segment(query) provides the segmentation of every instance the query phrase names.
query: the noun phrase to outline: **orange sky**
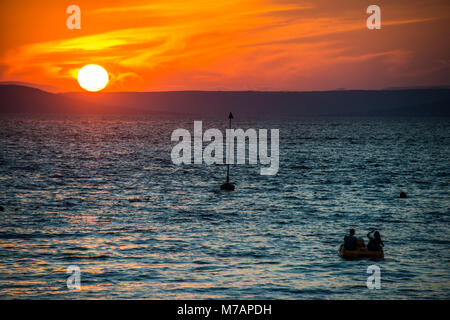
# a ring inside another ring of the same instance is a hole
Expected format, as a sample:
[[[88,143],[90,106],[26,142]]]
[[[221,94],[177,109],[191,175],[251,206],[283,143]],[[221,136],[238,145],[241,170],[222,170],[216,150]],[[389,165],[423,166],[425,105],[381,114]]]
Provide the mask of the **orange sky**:
[[[449,40],[450,2],[407,0],[372,1],[354,0],[344,1],[238,0],[159,0],[155,1],[87,0],[56,1],[0,0],[1,19],[0,66],[0,81],[24,81],[52,86],[65,91],[81,91],[75,77],[78,68],[90,63],[100,64],[110,73],[111,81],[104,91],[210,90],[327,90],[339,88],[356,89],[375,89],[400,86],[450,85],[450,49]],[[366,25],[366,7],[375,3],[381,7],[382,30],[367,30]],[[72,3],[81,7],[81,30],[69,30],[66,26],[66,7]]]

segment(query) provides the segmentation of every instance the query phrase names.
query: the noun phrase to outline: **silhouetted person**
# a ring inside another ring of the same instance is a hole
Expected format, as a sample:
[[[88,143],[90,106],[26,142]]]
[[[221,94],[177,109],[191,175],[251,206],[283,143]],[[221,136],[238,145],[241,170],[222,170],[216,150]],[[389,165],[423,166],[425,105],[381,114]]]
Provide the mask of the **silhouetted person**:
[[[354,229],[350,229],[349,234],[344,237],[344,248],[348,250],[356,250],[357,246],[357,238],[353,235],[355,235],[355,231]]]
[[[368,233],[367,236],[369,238],[369,242],[367,246],[368,250],[375,251],[382,251],[384,246],[384,244],[381,238],[381,236],[379,232],[377,231],[372,231]]]
[[[405,192],[401,192],[399,197],[402,198],[407,198],[407,194]]]

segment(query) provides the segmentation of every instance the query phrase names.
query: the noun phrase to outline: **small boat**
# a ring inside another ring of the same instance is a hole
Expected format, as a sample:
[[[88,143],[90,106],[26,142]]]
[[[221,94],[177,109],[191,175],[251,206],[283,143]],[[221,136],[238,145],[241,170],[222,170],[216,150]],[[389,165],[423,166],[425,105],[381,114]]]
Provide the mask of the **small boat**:
[[[353,259],[361,259],[365,258],[376,259],[382,259],[384,258],[384,254],[383,250],[380,251],[376,251],[368,250],[367,247],[361,248],[359,248],[355,250],[346,250],[342,244],[339,248],[338,253],[341,258],[346,259],[352,260]]]

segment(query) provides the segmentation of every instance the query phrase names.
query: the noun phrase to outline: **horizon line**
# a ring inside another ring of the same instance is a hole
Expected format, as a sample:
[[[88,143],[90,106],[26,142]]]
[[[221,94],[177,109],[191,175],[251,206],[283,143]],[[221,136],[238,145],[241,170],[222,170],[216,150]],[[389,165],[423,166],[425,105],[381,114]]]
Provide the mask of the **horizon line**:
[[[90,94],[95,95],[99,94],[138,93],[186,93],[190,92],[195,93],[195,92],[216,93],[248,93],[252,92],[257,93],[309,93],[338,92],[383,91],[397,91],[420,90],[450,90],[450,85],[415,86],[409,86],[405,87],[399,86],[387,87],[379,89],[354,89],[340,88],[324,90],[260,90],[256,89],[244,90],[231,90],[227,89],[219,90],[220,89],[214,90],[188,89],[184,90],[168,90],[146,91],[112,91],[102,90],[97,92],[79,91],[59,91],[44,89],[46,87],[50,87],[50,86],[32,83],[25,83],[18,81],[0,81],[0,86],[12,86],[29,88],[52,94]],[[53,88],[57,90],[59,88]]]

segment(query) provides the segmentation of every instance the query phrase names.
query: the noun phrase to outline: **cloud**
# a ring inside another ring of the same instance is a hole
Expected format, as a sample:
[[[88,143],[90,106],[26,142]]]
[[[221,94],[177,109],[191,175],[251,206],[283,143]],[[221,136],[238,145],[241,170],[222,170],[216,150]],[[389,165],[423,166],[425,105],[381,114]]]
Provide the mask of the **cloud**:
[[[382,30],[368,32],[365,25],[366,14],[364,6],[358,1],[336,2],[332,1],[246,0],[231,0],[224,2],[197,0],[188,1],[169,0],[144,4],[134,1],[127,5],[123,4],[102,6],[92,6],[82,12],[84,28],[92,27],[81,36],[75,32],[58,39],[40,41],[11,48],[1,56],[2,78],[15,78],[30,81],[39,80],[54,84],[65,78],[64,85],[70,86],[78,68],[89,63],[98,63],[105,67],[112,76],[111,90],[135,90],[139,88],[155,89],[174,88],[197,89],[267,87],[278,88],[281,83],[286,87],[302,89],[304,82],[299,83],[298,79],[327,77],[326,68],[335,67],[346,72],[345,76],[351,78],[351,72],[356,72],[363,62],[375,61],[392,73],[413,67],[415,51],[421,46],[419,40],[402,41],[402,36],[413,37],[406,31],[396,32],[408,26],[419,25],[426,34],[428,26],[443,18],[436,5],[427,11],[420,6],[382,2]],[[113,29],[103,31],[105,25]]]

